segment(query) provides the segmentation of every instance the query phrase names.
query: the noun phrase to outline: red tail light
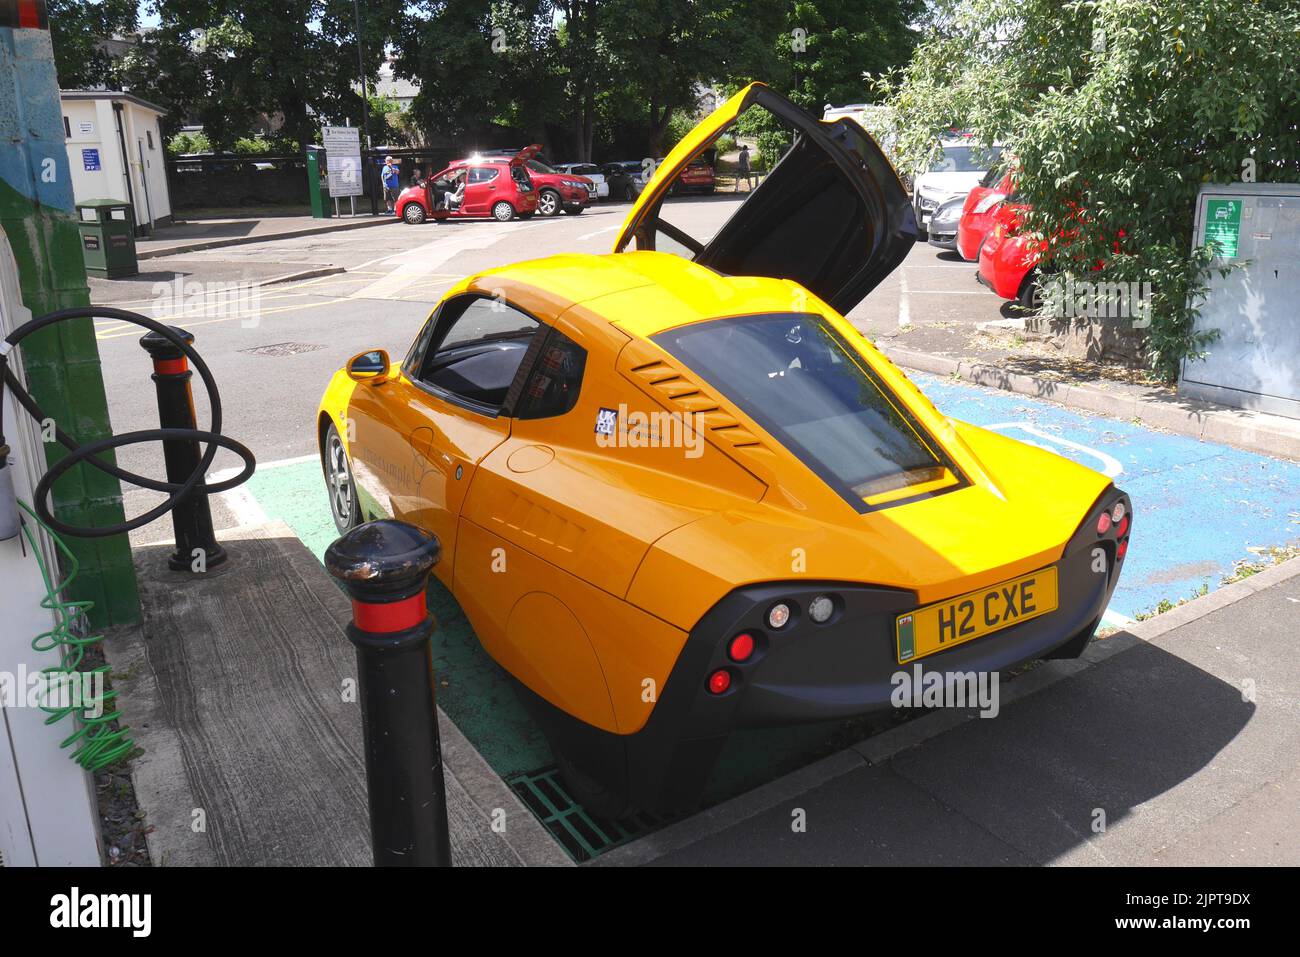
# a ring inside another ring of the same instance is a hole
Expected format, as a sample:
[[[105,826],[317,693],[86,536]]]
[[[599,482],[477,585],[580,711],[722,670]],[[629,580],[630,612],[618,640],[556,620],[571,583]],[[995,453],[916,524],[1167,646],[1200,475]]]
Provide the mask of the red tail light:
[[[739,662],[745,661],[752,655],[755,645],[753,637],[748,633],[741,633],[731,640],[728,651],[732,660]]]
[[[1098,518],[1097,527],[1097,535],[1105,535],[1110,529],[1112,525],[1111,519],[1108,512],[1103,511]]]
[[[719,695],[727,691],[731,684],[731,674],[725,669],[718,669],[710,675],[707,684],[708,690],[715,695]]]

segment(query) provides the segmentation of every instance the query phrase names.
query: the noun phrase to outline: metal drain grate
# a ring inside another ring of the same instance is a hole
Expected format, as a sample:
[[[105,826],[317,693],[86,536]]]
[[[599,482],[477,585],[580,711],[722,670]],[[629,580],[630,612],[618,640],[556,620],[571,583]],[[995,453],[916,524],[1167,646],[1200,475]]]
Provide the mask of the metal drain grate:
[[[325,345],[293,342],[284,342],[286,343],[271,344],[240,350],[241,353],[265,357],[285,357],[319,350],[325,348]]]
[[[669,821],[652,815],[639,813],[624,821],[612,822],[591,815],[568,794],[564,787],[557,768],[551,766],[515,775],[507,780],[508,785],[574,860],[580,863],[664,826]]]

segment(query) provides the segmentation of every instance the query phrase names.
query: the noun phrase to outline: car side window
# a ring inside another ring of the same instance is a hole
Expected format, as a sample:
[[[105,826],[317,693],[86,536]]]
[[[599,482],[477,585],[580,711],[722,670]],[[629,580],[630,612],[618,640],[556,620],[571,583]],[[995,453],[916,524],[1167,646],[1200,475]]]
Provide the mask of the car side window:
[[[490,414],[500,412],[531,343],[541,326],[534,318],[498,299],[470,296],[450,309],[444,308],[433,334],[436,345],[424,359],[417,379],[432,389]]]
[[[536,419],[558,416],[570,411],[578,400],[585,366],[586,350],[557,329],[550,329],[515,404],[515,417],[522,419]]]
[[[496,167],[476,167],[471,169],[468,182],[472,184],[489,182],[497,177],[498,171]]]

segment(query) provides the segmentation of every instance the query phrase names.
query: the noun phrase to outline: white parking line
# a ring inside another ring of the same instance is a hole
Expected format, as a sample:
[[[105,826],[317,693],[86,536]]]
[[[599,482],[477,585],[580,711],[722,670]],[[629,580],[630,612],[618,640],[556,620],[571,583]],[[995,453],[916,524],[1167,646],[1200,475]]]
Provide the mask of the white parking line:
[[[616,231],[620,228],[621,224],[601,228],[594,231],[583,234],[577,237],[577,241],[586,241],[597,236],[607,233]]]

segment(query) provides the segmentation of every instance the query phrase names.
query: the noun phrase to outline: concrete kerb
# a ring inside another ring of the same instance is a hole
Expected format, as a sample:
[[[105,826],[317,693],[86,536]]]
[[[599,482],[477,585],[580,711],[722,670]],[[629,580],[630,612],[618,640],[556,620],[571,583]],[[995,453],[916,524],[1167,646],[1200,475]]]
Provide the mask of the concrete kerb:
[[[343,222],[282,232],[186,242],[180,242],[173,245],[137,251],[137,260],[143,260],[232,246],[309,236],[332,232],[395,224],[401,221],[393,217],[376,217],[371,219]]]
[[[976,384],[1030,396],[1128,421],[1136,419],[1144,424],[1202,441],[1219,443],[1275,457],[1300,460],[1300,423],[1282,417],[1232,408],[1205,402],[1162,396],[1112,392],[1086,384],[1060,382],[1052,379],[1007,371],[991,365],[900,349],[888,348],[882,350],[892,361],[905,368],[942,376],[954,376]]]
[[[978,712],[968,709],[949,709],[932,712],[884,732],[638,840],[609,851],[584,866],[635,866],[645,864],[731,827],[855,769],[883,763],[895,755],[976,718]],[[1300,575],[1300,558],[1291,559],[1111,635],[1092,642],[1080,659],[1044,662],[1030,672],[1000,686],[999,706],[1018,701],[1141,643],[1148,642],[1276,584]]]

